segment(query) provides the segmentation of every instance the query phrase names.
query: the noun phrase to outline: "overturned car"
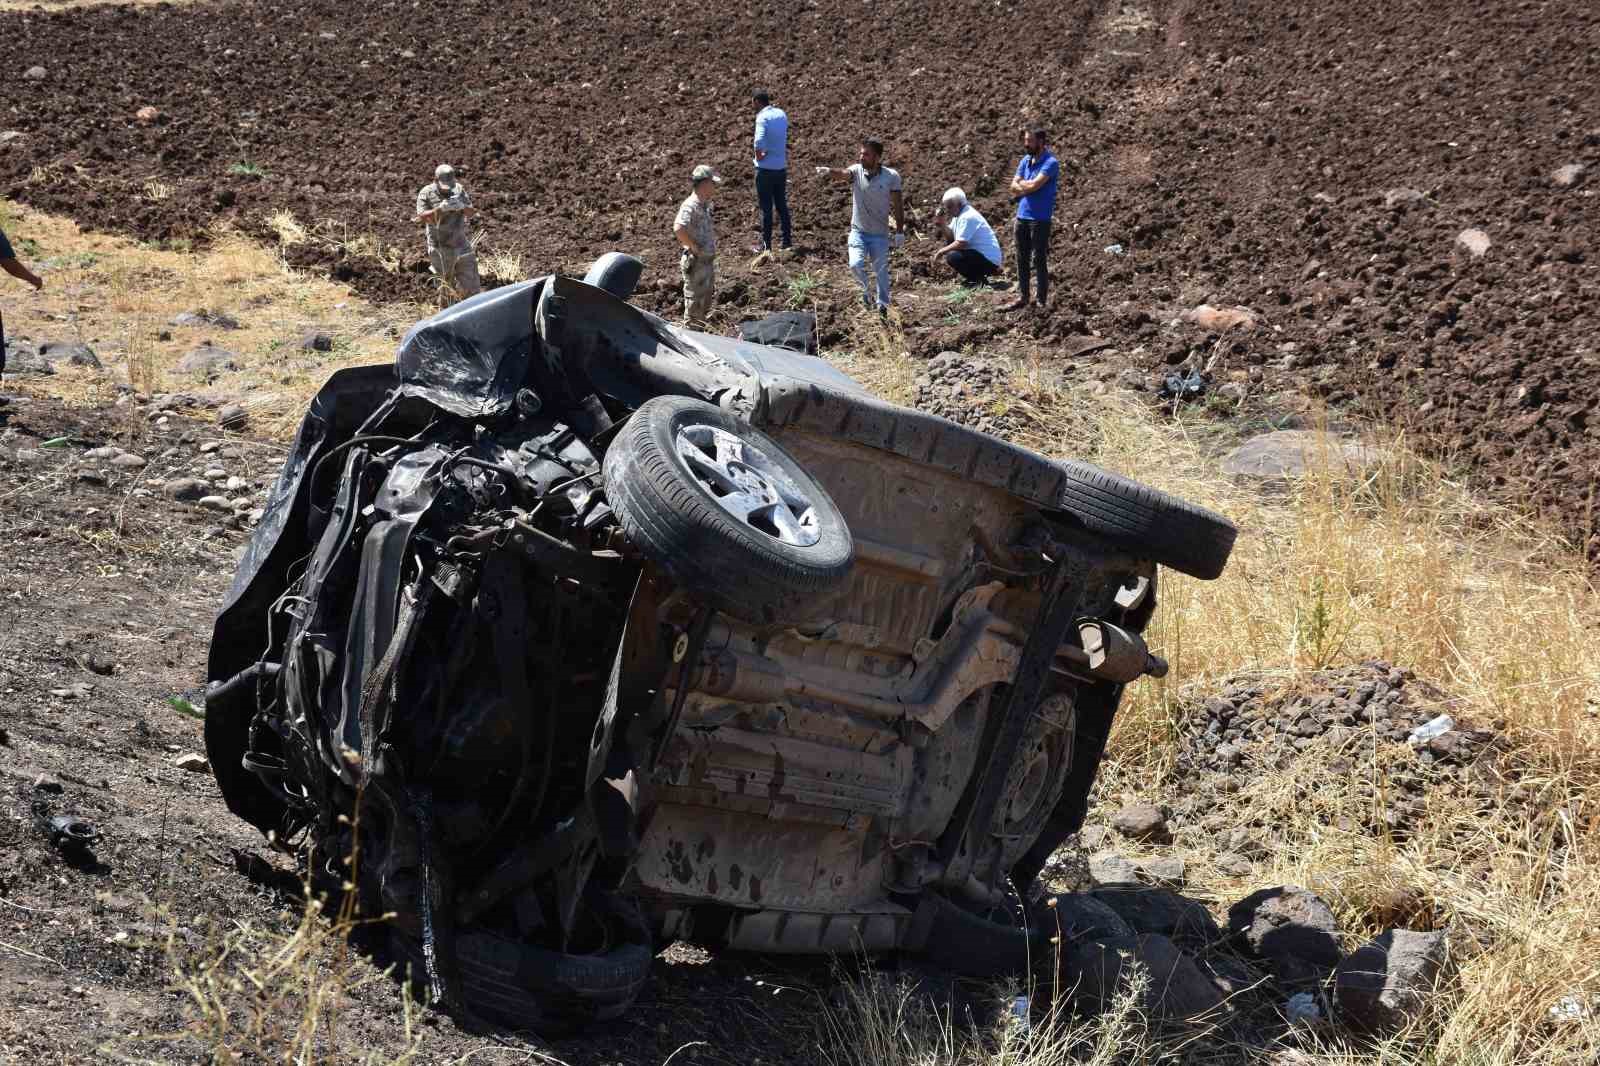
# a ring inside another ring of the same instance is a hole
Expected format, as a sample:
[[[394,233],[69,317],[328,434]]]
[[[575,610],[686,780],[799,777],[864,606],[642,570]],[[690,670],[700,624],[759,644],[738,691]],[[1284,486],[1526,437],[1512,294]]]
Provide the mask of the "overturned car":
[[[1054,461],[939,418],[879,401],[821,359],[677,328],[628,304],[639,263],[612,255],[581,281],[557,275],[477,295],[413,327],[395,365],[336,373],[313,401],[214,628],[206,720],[207,750],[229,807],[287,850],[307,849],[321,871],[359,886],[365,914],[384,915],[393,950],[444,1003],[510,1026],[549,1030],[618,1015],[647,980],[655,942],[679,938],[762,952],[914,951],[967,974],[1022,970],[1035,947],[1028,892],[1049,853],[1077,828],[1124,685],[1167,668],[1140,637],[1155,608],[1158,565],[1210,579],[1223,570],[1236,532],[1224,518],[1086,464]]]

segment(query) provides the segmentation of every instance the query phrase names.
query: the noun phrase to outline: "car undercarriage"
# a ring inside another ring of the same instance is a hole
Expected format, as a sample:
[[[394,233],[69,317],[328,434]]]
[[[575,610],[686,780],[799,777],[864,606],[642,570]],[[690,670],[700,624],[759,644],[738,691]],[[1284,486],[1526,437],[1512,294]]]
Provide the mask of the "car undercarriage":
[[[553,276],[481,294],[416,325],[402,342],[395,366],[340,371],[314,400],[214,629],[206,726],[210,759],[231,809],[335,879],[357,885],[366,915],[386,915],[390,946],[439,1001],[505,1025],[550,1031],[619,1015],[646,981],[655,944],[677,938],[767,953],[917,952],[963,973],[1022,970],[1039,942],[1029,916],[1030,889],[1049,854],[1079,826],[1123,687],[1167,668],[1143,643],[1163,565],[1206,579],[1221,573],[1235,534],[1225,519],[1083,463],[1056,462],[948,421],[880,401],[820,359],[676,328],[627,304],[638,263],[613,255],[582,280]]]

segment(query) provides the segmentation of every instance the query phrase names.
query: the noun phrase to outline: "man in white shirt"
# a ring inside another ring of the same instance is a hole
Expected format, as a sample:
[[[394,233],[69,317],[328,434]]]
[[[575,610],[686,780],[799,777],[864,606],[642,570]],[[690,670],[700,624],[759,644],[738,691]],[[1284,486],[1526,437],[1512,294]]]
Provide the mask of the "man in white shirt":
[[[982,284],[1001,267],[1003,260],[1001,245],[991,226],[967,199],[962,189],[953,186],[943,194],[939,216],[940,232],[951,240],[932,254],[935,270],[941,260],[962,278],[964,284],[975,286]]]
[[[867,267],[869,262],[876,277],[876,304],[880,317],[886,318],[890,301],[890,285],[888,260],[891,244],[896,247],[903,243],[905,230],[901,178],[895,170],[881,165],[883,143],[875,138],[866,138],[861,143],[858,163],[847,168],[815,167],[819,177],[830,177],[852,183],[853,206],[848,248],[848,264],[862,287],[864,303],[870,308],[875,304]],[[891,240],[888,223],[892,214],[895,231]]]

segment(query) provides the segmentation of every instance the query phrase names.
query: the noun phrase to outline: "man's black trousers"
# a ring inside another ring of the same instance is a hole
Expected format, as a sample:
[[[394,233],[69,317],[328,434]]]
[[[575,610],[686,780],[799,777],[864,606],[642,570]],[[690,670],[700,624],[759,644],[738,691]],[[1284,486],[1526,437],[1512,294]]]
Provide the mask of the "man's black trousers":
[[[1029,220],[1018,218],[1015,223],[1017,265],[1019,284],[1019,299],[1026,303],[1030,297],[1030,277],[1036,277],[1037,302],[1041,304],[1047,303],[1049,286],[1048,265],[1048,255],[1051,227],[1051,221]]]

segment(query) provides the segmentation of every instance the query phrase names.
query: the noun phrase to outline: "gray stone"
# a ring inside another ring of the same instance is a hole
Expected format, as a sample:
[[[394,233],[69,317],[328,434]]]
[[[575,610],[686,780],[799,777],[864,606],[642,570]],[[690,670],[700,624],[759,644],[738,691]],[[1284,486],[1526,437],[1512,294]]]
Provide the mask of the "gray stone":
[[[97,460],[111,460],[123,453],[121,448],[114,446],[103,446],[87,450],[84,454],[84,459]]]
[[[1228,918],[1228,932],[1266,962],[1276,975],[1285,981],[1308,981],[1324,979],[1339,961],[1338,925],[1331,909],[1319,896],[1299,886],[1289,885],[1259,890],[1230,907]]]
[[[317,331],[304,334],[301,344],[302,349],[308,351],[328,352],[332,350],[333,344],[333,338],[328,333]]]
[[[1204,905],[1164,889],[1138,885],[1097,887],[1093,895],[1112,909],[1137,933],[1150,933],[1209,942],[1220,937],[1220,930]]]
[[[1112,885],[1135,885],[1139,883],[1137,868],[1133,862],[1125,857],[1114,853],[1103,853],[1091,857],[1089,864],[1090,881],[1097,887]]]
[[[190,328],[216,327],[225,330],[236,330],[241,328],[241,323],[231,316],[221,312],[213,312],[203,309],[193,312],[182,312],[169,321],[171,325]]]
[[[207,509],[220,512],[227,512],[232,510],[230,502],[226,497],[219,495],[205,495],[197,500],[198,505]]]
[[[1162,844],[1171,843],[1171,836],[1165,812],[1158,806],[1148,803],[1131,805],[1116,812],[1109,820],[1111,827],[1125,836],[1138,841]]]
[[[248,413],[243,405],[235,403],[226,405],[219,409],[217,415],[218,424],[229,429],[241,429],[248,423]]]
[[[207,344],[202,344],[189,352],[177,363],[175,370],[180,373],[204,375],[208,378],[212,378],[225,371],[235,371],[241,368],[236,353]]]
[[[1219,1011],[1225,1001],[1222,993],[1195,961],[1164,935],[1143,935],[1135,937],[1119,937],[1078,943],[1062,956],[1062,983],[1072,998],[1100,1010],[1107,1006],[1131,978],[1134,964],[1145,971],[1148,979],[1141,1008],[1147,1013],[1169,1020],[1198,1018]]]
[[[1059,935],[1063,944],[1079,940],[1094,940],[1132,936],[1134,931],[1116,912],[1102,901],[1087,893],[1068,893],[1054,897],[1052,909],[1059,924]]]
[[[1444,933],[1390,930],[1339,962],[1334,978],[1334,998],[1341,1020],[1353,1028],[1369,1032],[1394,1032],[1417,1017],[1447,961],[1447,942]]]
[[[125,469],[138,469],[147,465],[147,461],[142,457],[136,454],[128,452],[122,452],[110,460],[110,465]]]
[[[1256,436],[1233,450],[1223,460],[1222,471],[1230,476],[1268,481],[1283,481],[1304,476],[1310,470],[1342,467],[1353,474],[1379,463],[1383,454],[1381,450],[1350,439],[1307,430],[1280,430]]]
[[[213,481],[222,480],[228,476],[226,470],[220,467],[210,467],[205,470],[203,476],[207,479]]]
[[[1392,209],[1398,206],[1408,205],[1425,200],[1426,196],[1422,191],[1412,188],[1401,187],[1388,190],[1384,195],[1385,207]]]
[[[1157,886],[1174,889],[1181,889],[1186,882],[1186,868],[1183,860],[1176,857],[1159,857],[1137,861],[1137,866],[1141,879]]]
[[[249,486],[245,479],[235,475],[227,478],[224,487],[225,491],[236,494],[245,490]]]
[[[1574,163],[1560,167],[1552,174],[1551,179],[1557,187],[1568,188],[1578,185],[1587,170],[1583,164]]]
[[[200,479],[191,477],[171,480],[162,485],[161,492],[168,498],[182,502],[195,502],[208,494],[210,487],[208,483]]]
[[[1469,228],[1461,232],[1457,238],[1457,243],[1475,258],[1481,257],[1492,247],[1492,242],[1489,236],[1485,231],[1475,228]]]
[[[52,365],[63,361],[70,365],[98,369],[102,366],[95,352],[88,345],[77,342],[59,342],[51,341],[40,345],[39,354],[44,360]]]
[[[42,80],[47,77],[47,71],[44,66],[36,65],[29,68],[24,72],[23,77],[29,80]]]
[[[6,375],[35,375],[40,376],[53,375],[55,371],[48,361],[27,341],[17,338],[8,338],[6,342]]]
[[[180,755],[173,760],[173,767],[195,773],[208,773],[210,769],[208,761],[205,756],[195,752],[189,752]]]

